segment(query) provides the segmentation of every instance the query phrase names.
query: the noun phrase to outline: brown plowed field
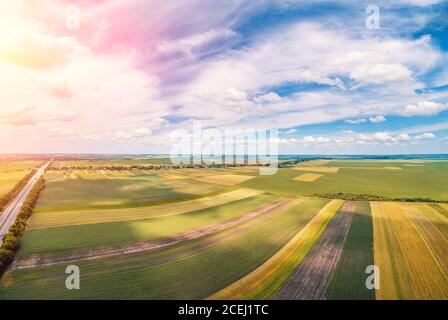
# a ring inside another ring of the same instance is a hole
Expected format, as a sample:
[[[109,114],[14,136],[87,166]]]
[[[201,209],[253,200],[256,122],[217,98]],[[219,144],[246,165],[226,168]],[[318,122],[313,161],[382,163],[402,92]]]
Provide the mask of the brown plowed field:
[[[349,228],[356,206],[350,202],[346,202],[329,224],[322,234],[320,239],[312,249],[310,253],[298,267],[292,276],[274,297],[274,299],[289,300],[319,300],[326,299],[327,291],[331,278],[332,271],[338,263]]]

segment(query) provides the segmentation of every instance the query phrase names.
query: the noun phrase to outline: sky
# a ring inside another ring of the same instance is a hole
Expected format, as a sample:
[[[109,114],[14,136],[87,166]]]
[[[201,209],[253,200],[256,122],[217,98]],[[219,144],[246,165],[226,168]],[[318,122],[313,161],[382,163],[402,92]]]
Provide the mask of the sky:
[[[179,130],[192,131],[195,123],[207,128],[223,131],[227,129],[278,129],[279,152],[283,154],[359,154],[448,153],[448,1],[428,0],[364,1],[272,0],[237,1],[175,0],[158,1],[148,0],[17,0],[0,2],[0,153],[169,153]]]

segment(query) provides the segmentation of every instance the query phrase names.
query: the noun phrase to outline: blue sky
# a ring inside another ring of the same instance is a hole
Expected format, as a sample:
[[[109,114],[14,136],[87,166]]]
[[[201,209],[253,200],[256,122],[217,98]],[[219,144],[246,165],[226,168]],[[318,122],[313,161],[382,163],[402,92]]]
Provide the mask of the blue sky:
[[[16,54],[23,52],[32,57],[34,64],[11,58],[11,48],[5,55],[6,41],[0,42],[0,70],[6,69],[11,75],[0,80],[0,89],[9,95],[0,99],[0,152],[155,153],[169,153],[175,130],[191,131],[194,123],[200,121],[203,127],[224,130],[230,128],[252,129],[275,128],[279,130],[279,151],[286,154],[448,153],[448,1],[428,0],[370,1],[256,0],[202,1],[198,0],[170,1],[117,0],[97,2],[50,0],[51,10],[45,10],[28,1],[18,1],[17,8],[8,7],[8,25],[17,25],[15,39],[26,39],[15,44]],[[78,6],[82,19],[79,29],[67,30],[64,22],[66,9],[71,3]],[[379,10],[379,28],[371,30],[366,27],[366,7],[374,4]],[[50,56],[55,63],[42,62],[42,56]],[[11,35],[11,28],[4,27],[3,33]]]

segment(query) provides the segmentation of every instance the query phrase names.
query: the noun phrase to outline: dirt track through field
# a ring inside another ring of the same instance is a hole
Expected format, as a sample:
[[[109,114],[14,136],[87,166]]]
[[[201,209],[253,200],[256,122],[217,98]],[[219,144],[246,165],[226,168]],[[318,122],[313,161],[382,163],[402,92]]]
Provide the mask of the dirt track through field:
[[[343,247],[353,216],[357,206],[350,202],[346,202],[337,214],[330,222],[322,234],[319,240],[283,287],[274,295],[273,299],[290,300],[322,300],[327,298],[327,292],[331,279],[331,275],[340,258]]]
[[[263,206],[241,216],[220,223],[214,224],[197,229],[189,231],[176,235],[152,241],[134,243],[120,247],[106,248],[102,248],[75,255],[71,255],[63,257],[40,257],[14,261],[12,267],[15,269],[21,269],[48,266],[65,263],[70,263],[78,261],[95,260],[143,252],[171,246],[187,241],[192,240],[224,230],[238,225],[259,216],[263,216],[277,215],[282,213],[293,207],[303,200],[295,198],[284,198]]]

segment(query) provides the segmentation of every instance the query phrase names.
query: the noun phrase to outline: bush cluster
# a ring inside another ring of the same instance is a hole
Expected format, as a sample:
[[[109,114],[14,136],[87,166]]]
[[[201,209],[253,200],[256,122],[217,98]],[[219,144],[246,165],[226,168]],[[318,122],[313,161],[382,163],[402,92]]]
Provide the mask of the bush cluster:
[[[333,199],[340,199],[352,201],[383,201],[404,202],[447,202],[445,201],[440,201],[428,198],[390,198],[382,196],[375,195],[369,194],[361,194],[345,193],[337,192],[339,193],[334,193],[314,194],[313,196],[317,197]]]
[[[13,260],[14,254],[20,247],[20,243],[21,239],[26,227],[26,223],[32,213],[41,192],[45,187],[45,179],[41,177],[30,192],[26,200],[22,206],[19,213],[16,218],[15,222],[11,226],[8,231],[3,237],[3,241],[0,247],[0,273],[4,271],[7,267]]]

